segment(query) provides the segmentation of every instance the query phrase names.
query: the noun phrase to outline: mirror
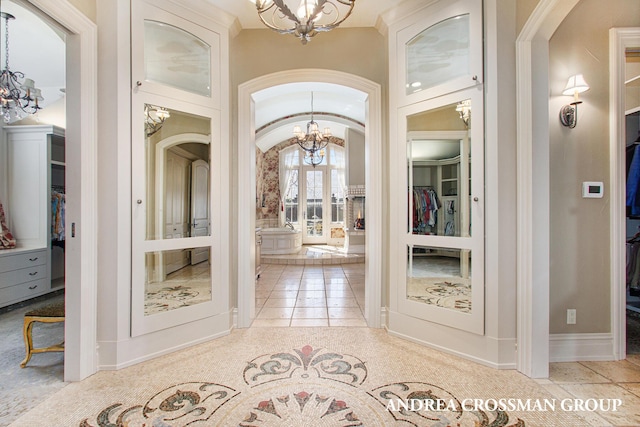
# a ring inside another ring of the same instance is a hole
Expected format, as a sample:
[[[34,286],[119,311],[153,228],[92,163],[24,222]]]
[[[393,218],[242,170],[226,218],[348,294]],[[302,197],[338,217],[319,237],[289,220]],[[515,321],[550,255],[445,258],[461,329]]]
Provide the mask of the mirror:
[[[471,176],[470,171],[470,140],[469,133],[471,100],[466,100],[457,103],[407,117],[408,161],[409,201],[409,231],[414,234],[423,235],[454,236],[471,236],[470,205]]]
[[[472,313],[471,276],[471,251],[460,249],[419,246],[408,246],[407,288],[407,299],[448,309],[455,310],[462,313]]]
[[[146,240],[184,238],[210,235],[210,119],[154,105],[145,105],[145,120],[154,124],[155,128],[146,127],[145,153],[147,161],[147,225]]]
[[[210,262],[210,248],[190,248],[146,253],[145,258],[146,273],[144,303],[144,314],[147,316],[211,301],[212,295],[211,267]]]

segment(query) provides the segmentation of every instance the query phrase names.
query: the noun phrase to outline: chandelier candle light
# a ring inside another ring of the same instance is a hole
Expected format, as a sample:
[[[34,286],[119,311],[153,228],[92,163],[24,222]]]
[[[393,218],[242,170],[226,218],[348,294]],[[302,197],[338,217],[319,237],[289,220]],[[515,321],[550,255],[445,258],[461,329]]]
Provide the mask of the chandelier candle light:
[[[40,89],[36,88],[33,80],[25,77],[24,73],[18,71],[12,72],[9,66],[9,33],[8,26],[9,20],[16,19],[13,15],[3,12],[0,15],[5,22],[5,66],[0,75],[0,112],[5,123],[10,123],[24,118],[30,114],[35,114],[40,110],[39,101],[43,100]]]
[[[320,32],[327,32],[337,27],[349,17],[355,5],[355,0],[252,0],[256,4],[258,15],[263,24],[281,34],[293,34],[301,40],[302,44],[306,44],[311,38]],[[298,7],[288,5],[298,1]]]
[[[295,126],[293,131],[294,139],[305,153],[304,162],[314,167],[317,165],[322,163],[325,155],[325,148],[328,144],[329,140],[332,135],[329,127],[325,127],[322,133],[320,132],[318,124],[313,120],[313,92],[311,92],[311,119],[307,124],[306,129],[307,127],[306,133],[302,132],[300,126]]]

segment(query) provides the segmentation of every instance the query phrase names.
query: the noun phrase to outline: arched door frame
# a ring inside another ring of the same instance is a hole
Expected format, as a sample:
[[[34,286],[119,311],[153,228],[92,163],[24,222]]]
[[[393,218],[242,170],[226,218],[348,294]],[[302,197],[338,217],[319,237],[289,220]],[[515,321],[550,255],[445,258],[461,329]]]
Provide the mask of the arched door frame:
[[[338,71],[322,69],[301,69],[282,71],[257,78],[239,85],[238,90],[238,236],[238,310],[237,323],[238,327],[249,327],[255,316],[255,287],[254,283],[255,259],[255,203],[256,192],[255,185],[255,122],[253,94],[266,88],[290,83],[311,82],[330,83],[359,90],[367,95],[365,126],[365,178],[367,205],[367,222],[365,288],[365,319],[370,327],[381,327],[381,319],[383,220],[382,216],[383,208],[382,127],[382,94],[380,85],[362,77]]]
[[[79,381],[95,373],[98,365],[97,354],[97,218],[98,211],[97,168],[97,26],[67,0],[27,0],[33,5],[68,30],[66,41],[66,62],[68,66],[66,73],[66,168],[68,179],[66,186],[67,196],[66,221],[70,229],[67,233],[66,254],[73,257],[72,262],[66,261],[66,289],[64,381]],[[72,229],[74,222],[77,234],[74,238]]]
[[[549,224],[549,118],[549,41],[555,30],[580,0],[540,0],[516,40],[517,128],[517,347],[517,370],[532,378],[547,378],[549,373],[549,273],[550,269],[549,252],[550,247]]]

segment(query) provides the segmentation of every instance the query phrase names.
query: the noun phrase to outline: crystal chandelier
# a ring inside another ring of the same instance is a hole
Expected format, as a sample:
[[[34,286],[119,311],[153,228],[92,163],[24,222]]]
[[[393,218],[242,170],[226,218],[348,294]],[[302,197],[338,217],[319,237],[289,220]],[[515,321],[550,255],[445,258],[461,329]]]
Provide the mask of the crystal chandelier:
[[[307,124],[306,129],[307,127],[306,133],[302,132],[300,126],[295,126],[293,132],[295,141],[305,153],[304,162],[314,167],[317,165],[322,163],[325,155],[325,147],[327,146],[332,135],[329,127],[325,127],[322,133],[320,132],[318,124],[313,120],[313,91],[311,94],[311,119]]]
[[[25,77],[24,73],[18,71],[12,72],[9,66],[9,35],[8,24],[9,20],[16,19],[13,15],[3,12],[0,15],[5,21],[5,66],[0,75],[0,112],[5,123],[10,123],[24,118],[30,114],[36,114],[41,108],[38,102],[43,100],[40,89],[35,88],[34,80]]]
[[[281,34],[293,34],[301,40],[303,45],[319,32],[327,32],[337,27],[350,16],[356,0],[254,0],[256,4],[258,15],[263,24]],[[286,3],[293,3],[299,1],[298,7],[290,6]]]
[[[471,116],[471,100],[467,99],[460,102],[456,105],[456,110],[459,114],[460,118],[468,129]]]
[[[145,118],[145,126],[146,136],[148,137],[154,134],[160,130],[164,123],[166,119],[170,117],[170,113],[167,109],[153,105],[145,104],[144,110]]]

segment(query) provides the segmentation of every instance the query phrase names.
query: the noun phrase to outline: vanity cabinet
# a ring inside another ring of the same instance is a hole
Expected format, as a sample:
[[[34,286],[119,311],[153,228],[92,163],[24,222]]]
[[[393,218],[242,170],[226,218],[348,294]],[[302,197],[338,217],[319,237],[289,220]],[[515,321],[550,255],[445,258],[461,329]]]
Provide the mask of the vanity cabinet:
[[[0,307],[5,306],[59,289],[64,287],[64,255],[60,255],[64,241],[57,241],[54,254],[52,247],[52,187],[63,192],[64,180],[64,129],[49,125],[30,125],[26,126],[5,126],[0,141],[0,195],[7,218],[8,226],[17,242],[16,249],[0,250]],[[55,261],[54,272],[57,280],[52,284],[52,255]]]

